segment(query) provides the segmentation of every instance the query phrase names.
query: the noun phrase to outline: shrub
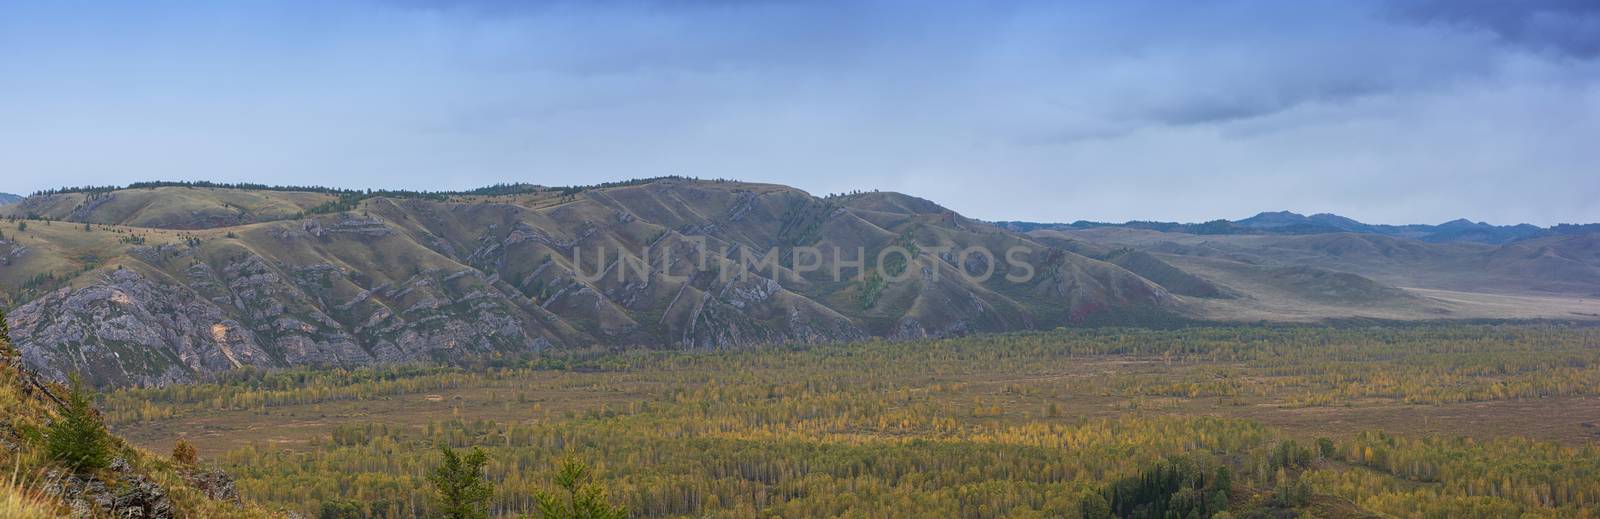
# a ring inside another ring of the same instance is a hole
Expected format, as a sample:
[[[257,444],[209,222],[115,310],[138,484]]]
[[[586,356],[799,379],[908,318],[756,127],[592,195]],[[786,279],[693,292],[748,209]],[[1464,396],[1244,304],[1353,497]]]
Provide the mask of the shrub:
[[[184,465],[194,465],[198,463],[197,451],[195,447],[190,443],[183,439],[178,439],[175,444],[172,454],[173,460]]]

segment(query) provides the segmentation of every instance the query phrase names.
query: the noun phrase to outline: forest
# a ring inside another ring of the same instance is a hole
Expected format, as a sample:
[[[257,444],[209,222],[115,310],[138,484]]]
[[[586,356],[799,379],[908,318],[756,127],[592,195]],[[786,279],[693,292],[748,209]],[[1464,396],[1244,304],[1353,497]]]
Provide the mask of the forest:
[[[1600,497],[1600,439],[1594,399],[1600,387],[1600,327],[1544,323],[1515,325],[1225,326],[1166,330],[1097,328],[977,336],[949,339],[687,352],[637,351],[484,358],[468,365],[228,373],[206,383],[114,391],[98,401],[113,429],[151,449],[167,449],[179,438],[200,448],[201,457],[235,475],[242,496],[265,507],[320,517],[430,517],[440,512],[430,474],[446,461],[442,448],[483,452],[484,510],[489,517],[539,517],[540,496],[556,493],[566,464],[584,465],[604,499],[636,517],[1509,517],[1585,517]]]

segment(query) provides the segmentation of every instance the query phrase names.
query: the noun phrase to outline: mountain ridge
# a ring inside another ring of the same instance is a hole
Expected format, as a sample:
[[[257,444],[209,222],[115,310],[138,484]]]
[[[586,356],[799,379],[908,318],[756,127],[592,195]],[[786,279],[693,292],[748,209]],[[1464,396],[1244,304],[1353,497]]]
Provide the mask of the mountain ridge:
[[[572,187],[507,184],[463,192],[367,191],[194,183],[147,183],[132,187],[46,191],[0,211],[11,225],[0,238],[0,297],[27,365],[52,379],[80,370],[103,386],[166,385],[238,368],[345,367],[416,361],[458,362],[484,356],[532,354],[546,349],[676,348],[715,349],[847,341],[869,338],[906,339],[1108,324],[1153,325],[1205,321],[1306,321],[1353,317],[1411,320],[1471,318],[1586,318],[1597,312],[1575,298],[1600,292],[1600,263],[1588,234],[1549,236],[1496,245],[1352,233],[1189,234],[1116,226],[1019,230],[965,217],[930,200],[893,192],[865,191],[820,197],[783,185],[663,177]],[[1552,295],[1554,303],[1509,308],[1492,294],[1468,298],[1421,295],[1400,287]],[[1273,229],[1300,225],[1303,218],[1339,224],[1338,217],[1268,214],[1252,224]],[[805,254],[821,257],[802,269]],[[1481,273],[1490,285],[1471,284]]]

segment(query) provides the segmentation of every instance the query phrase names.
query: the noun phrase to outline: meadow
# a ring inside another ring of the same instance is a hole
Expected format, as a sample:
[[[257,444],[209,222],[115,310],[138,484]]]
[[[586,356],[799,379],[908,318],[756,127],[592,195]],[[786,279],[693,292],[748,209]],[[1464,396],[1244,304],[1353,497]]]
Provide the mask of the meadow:
[[[439,462],[438,445],[484,448],[494,516],[516,517],[532,513],[534,492],[548,489],[557,462],[575,458],[595,468],[611,500],[640,517],[935,517],[1221,516],[1594,517],[1600,489],[1600,327],[1549,323],[1478,325],[1347,323],[1333,326],[1222,326],[1163,330],[1104,328],[730,351],[571,352],[526,358],[488,357],[464,365],[228,373],[211,382],[102,394],[101,406],[112,429],[132,442],[163,453],[182,437],[236,477],[243,497],[268,508],[326,517],[414,517],[432,512],[425,473]]]

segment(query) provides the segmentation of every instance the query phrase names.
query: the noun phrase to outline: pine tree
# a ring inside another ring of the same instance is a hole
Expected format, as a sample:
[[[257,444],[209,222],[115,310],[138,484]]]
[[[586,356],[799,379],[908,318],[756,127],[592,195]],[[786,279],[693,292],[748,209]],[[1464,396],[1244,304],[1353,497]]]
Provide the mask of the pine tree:
[[[1226,465],[1217,467],[1211,486],[1213,491],[1208,505],[1211,510],[1216,511],[1226,510],[1229,506],[1233,483],[1232,472]]]
[[[568,458],[563,460],[554,482],[567,493],[565,498],[541,491],[535,495],[540,516],[544,519],[622,519],[628,516],[626,508],[609,504],[604,489],[592,483],[593,474],[585,464],[572,458]]]
[[[463,457],[447,446],[441,446],[443,462],[426,477],[434,487],[436,504],[441,514],[448,519],[487,519],[487,503],[492,495],[492,489],[482,476],[483,468],[487,460],[487,454],[480,448],[475,447]]]
[[[59,416],[49,426],[46,433],[47,444],[46,449],[50,458],[80,473],[85,473],[107,468],[111,459],[110,438],[93,407],[91,393],[85,388],[80,376],[74,374],[71,378],[71,389]]]

